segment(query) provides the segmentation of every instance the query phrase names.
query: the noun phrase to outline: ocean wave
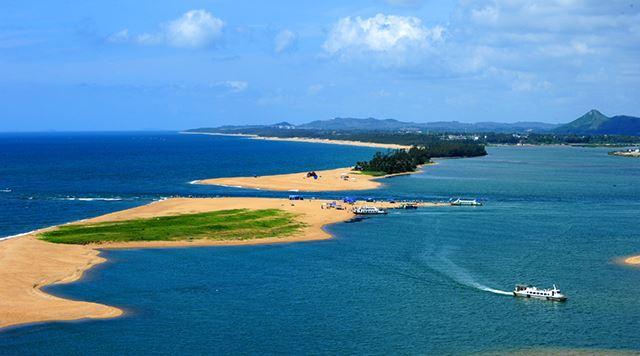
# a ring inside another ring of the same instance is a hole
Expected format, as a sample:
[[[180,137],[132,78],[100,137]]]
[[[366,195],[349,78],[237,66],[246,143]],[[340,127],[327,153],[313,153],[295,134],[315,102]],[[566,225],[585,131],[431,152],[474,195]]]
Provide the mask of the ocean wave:
[[[21,233],[13,235],[2,237],[0,237],[0,241],[8,240],[11,239],[27,235],[34,233],[39,230],[32,230],[32,231]]]
[[[60,200],[77,201],[120,201],[124,200],[123,198],[119,198],[95,197],[66,197],[64,198],[60,198]]]

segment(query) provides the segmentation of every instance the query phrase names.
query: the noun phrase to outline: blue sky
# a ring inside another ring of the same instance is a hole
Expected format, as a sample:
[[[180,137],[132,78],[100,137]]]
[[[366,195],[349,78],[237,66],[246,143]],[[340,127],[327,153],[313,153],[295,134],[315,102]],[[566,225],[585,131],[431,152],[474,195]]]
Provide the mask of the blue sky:
[[[374,117],[416,121],[521,121],[568,122],[594,107],[609,115],[624,114],[640,116],[640,1],[549,0],[536,2],[516,0],[393,0],[304,2],[300,1],[156,1],[51,1],[5,0],[0,3],[0,131],[179,129],[226,124],[289,122],[298,123],[335,117]]]

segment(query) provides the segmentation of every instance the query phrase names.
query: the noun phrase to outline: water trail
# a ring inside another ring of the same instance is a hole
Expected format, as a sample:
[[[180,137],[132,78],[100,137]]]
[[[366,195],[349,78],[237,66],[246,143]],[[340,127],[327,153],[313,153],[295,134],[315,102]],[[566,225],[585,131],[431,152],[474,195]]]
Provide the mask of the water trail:
[[[435,254],[431,254],[427,250],[423,256],[428,265],[435,270],[451,278],[456,282],[462,285],[478,289],[484,291],[500,295],[506,295],[513,296],[511,292],[501,290],[489,287],[479,282],[466,270],[452,262],[447,256],[447,251],[445,250]]]

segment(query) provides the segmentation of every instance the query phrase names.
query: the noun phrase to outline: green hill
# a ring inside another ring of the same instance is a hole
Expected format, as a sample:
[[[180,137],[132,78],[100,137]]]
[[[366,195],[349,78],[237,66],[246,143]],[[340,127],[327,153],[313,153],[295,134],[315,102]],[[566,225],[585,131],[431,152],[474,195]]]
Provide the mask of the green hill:
[[[597,110],[592,110],[579,118],[569,123],[556,128],[554,132],[562,134],[591,135],[629,135],[636,136],[640,135],[640,118],[620,115],[621,116],[608,117]]]

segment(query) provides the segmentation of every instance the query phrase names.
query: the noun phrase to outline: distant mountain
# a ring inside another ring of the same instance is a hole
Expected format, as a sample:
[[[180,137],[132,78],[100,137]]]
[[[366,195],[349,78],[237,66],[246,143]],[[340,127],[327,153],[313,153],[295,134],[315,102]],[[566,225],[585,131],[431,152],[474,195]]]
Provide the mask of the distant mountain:
[[[296,126],[287,122],[283,121],[275,124],[267,125],[225,125],[217,127],[210,127],[194,129],[185,130],[185,132],[224,132],[241,130],[262,129],[268,128],[273,129],[295,129]]]
[[[359,118],[336,118],[328,120],[318,120],[297,126],[297,128],[303,129],[326,130],[374,130],[391,131],[415,128],[418,127],[418,124],[407,122],[402,122],[397,120],[391,119]]]
[[[636,117],[621,115],[612,117],[608,117],[597,110],[592,110],[579,118],[569,123],[556,128],[553,132],[564,134],[591,135],[619,135],[640,136],[640,118]]]
[[[581,117],[567,124],[559,125],[540,122],[527,122],[505,123],[489,122],[467,123],[455,121],[444,121],[421,123],[400,121],[393,119],[359,118],[335,118],[327,120],[318,120],[299,125],[294,125],[288,122],[281,122],[270,125],[244,125],[236,126],[230,125],[213,128],[201,128],[186,131],[205,132],[234,133],[259,133],[264,134],[265,130],[294,130],[289,133],[306,130],[323,131],[388,131],[427,132],[437,133],[441,132],[456,133],[487,133],[491,132],[500,133],[548,133],[584,135],[617,135],[640,136],[640,118],[629,116],[619,116],[609,117],[596,110],[592,110]]]
[[[559,125],[537,122],[498,123],[494,122],[464,123],[454,121],[446,121],[423,123],[405,122],[392,119],[358,118],[335,118],[328,120],[319,120],[297,126],[298,129],[331,130],[339,130],[352,131],[354,130],[369,131],[373,130],[378,131],[423,131],[446,132],[525,132],[532,131],[539,132],[552,130]]]

